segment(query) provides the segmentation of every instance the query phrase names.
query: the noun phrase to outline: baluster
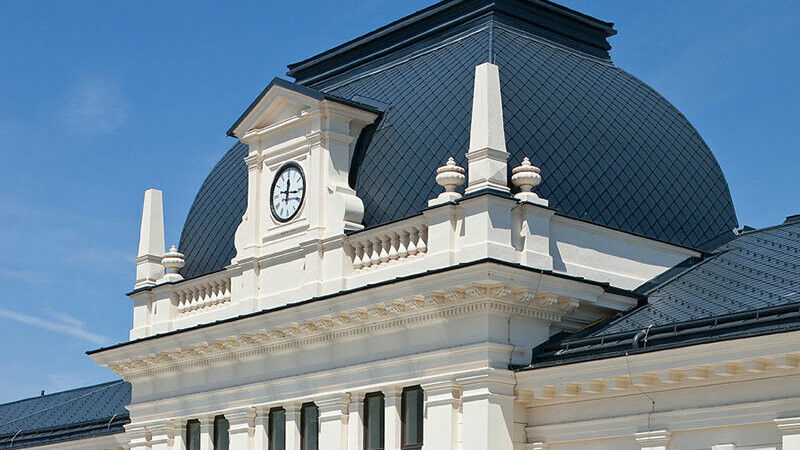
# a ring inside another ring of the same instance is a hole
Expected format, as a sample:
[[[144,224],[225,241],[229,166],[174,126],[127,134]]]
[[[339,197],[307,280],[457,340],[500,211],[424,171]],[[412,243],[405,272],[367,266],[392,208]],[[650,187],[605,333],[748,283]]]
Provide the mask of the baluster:
[[[364,241],[363,246],[364,250],[363,254],[362,263],[363,267],[368,267],[373,264],[372,255],[372,245],[371,241],[366,240],[368,241]]]
[[[377,237],[375,240],[381,244],[380,261],[383,263],[390,261],[389,253],[387,250],[389,245],[389,241],[388,237],[384,236],[385,237]]]
[[[427,237],[427,229],[421,225],[419,233],[419,243],[417,247],[419,253],[425,253],[427,249],[427,243],[426,245]]]
[[[398,258],[404,258],[408,256],[407,243],[406,245],[407,239],[407,233],[404,229],[394,234],[398,237]]]
[[[395,233],[390,233],[387,237],[387,241],[389,244],[389,257],[392,261],[398,259],[399,255],[399,249],[398,251],[399,243],[399,236]]]
[[[353,256],[353,267],[357,270],[361,268],[363,264],[360,255],[361,250],[362,252],[363,245],[357,242],[352,245],[354,255]]]
[[[410,255],[414,255],[418,252],[417,245],[417,239],[418,233],[417,228],[411,227],[409,231],[409,235],[408,254]]]
[[[219,287],[219,282],[215,281],[209,285],[209,290],[211,291],[210,300],[212,304],[215,304],[221,297]]]

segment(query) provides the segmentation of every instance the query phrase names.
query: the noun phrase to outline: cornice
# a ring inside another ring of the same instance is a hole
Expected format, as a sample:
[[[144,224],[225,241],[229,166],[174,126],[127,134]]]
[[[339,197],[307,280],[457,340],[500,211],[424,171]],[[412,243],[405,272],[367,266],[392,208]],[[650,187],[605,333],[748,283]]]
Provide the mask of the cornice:
[[[770,336],[736,340],[655,352],[648,354],[625,356],[604,360],[570,365],[570,377],[563,377],[563,367],[558,366],[519,372],[520,388],[533,393],[532,405],[553,404],[590,397],[626,395],[644,389],[654,392],[661,390],[716,384],[738,380],[792,375],[800,372],[800,352],[793,351],[792,336]],[[702,361],[698,360],[698,355],[703,355]]]
[[[331,314],[317,315],[301,321],[290,322],[149,354],[133,358],[110,362],[104,365],[127,380],[134,380],[198,367],[223,364],[279,352],[295,350],[307,346],[329,343],[379,333],[390,332],[394,329],[418,326],[429,322],[482,313],[490,313],[556,322],[579,306],[580,300],[550,293],[539,293],[527,287],[501,283],[473,283],[384,302],[380,302]]]

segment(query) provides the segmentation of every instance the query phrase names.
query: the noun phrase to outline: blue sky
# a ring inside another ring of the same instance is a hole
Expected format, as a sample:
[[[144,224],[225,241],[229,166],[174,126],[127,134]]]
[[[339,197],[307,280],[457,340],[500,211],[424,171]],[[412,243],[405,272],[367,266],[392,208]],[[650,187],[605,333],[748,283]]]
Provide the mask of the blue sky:
[[[113,379],[116,375],[95,365],[84,351],[126,340],[131,323],[131,303],[124,294],[132,288],[143,191],[152,186],[164,190],[167,244],[177,244],[183,221],[199,186],[218,158],[234,143],[224,133],[273,76],[283,76],[287,63],[299,61],[428,5],[428,1],[169,1],[103,1],[37,2],[14,0],[4,2],[0,17],[0,216],[0,339],[4,361],[0,373],[0,402]],[[616,24],[619,34],[611,39],[614,62],[656,88],[691,120],[715,153],[730,184],[740,223],[759,227],[779,223],[787,215],[800,212],[800,152],[797,147],[800,95],[800,45],[795,28],[800,19],[800,2],[727,0],[666,2],[570,0],[564,4]]]

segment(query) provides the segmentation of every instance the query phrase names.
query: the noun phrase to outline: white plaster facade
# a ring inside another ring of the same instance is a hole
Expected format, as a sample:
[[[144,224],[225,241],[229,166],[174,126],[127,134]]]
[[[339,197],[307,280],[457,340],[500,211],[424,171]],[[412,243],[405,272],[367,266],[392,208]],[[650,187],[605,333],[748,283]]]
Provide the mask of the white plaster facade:
[[[226,270],[190,280],[153,282],[131,294],[135,304],[131,343],[92,354],[97,363],[112,369],[132,384],[131,422],[126,428],[123,447],[139,450],[184,449],[186,421],[197,418],[201,424],[201,449],[210,450],[213,417],[223,415],[229,420],[232,449],[267,449],[268,411],[278,405],[286,411],[286,449],[300,450],[299,407],[313,401],[320,410],[320,449],[363,449],[363,402],[365,393],[380,391],[385,395],[385,449],[400,450],[400,392],[406,386],[421,386],[424,392],[424,449],[800,449],[800,356],[795,332],[527,371],[510,371],[509,364],[528,364],[531,349],[559,330],[573,330],[636,305],[638,298],[629,291],[698,252],[561,216],[541,204],[478,190],[477,195],[447,196],[418,216],[372,229],[358,230],[360,200],[345,183],[354,140],[361,128],[376,118],[374,113],[276,86],[270,88],[234,131],[250,148],[248,206],[236,236],[237,256]],[[476,111],[473,115],[471,154],[465,176],[441,182],[491,188],[507,179],[500,93],[496,66],[485,64],[476,69]],[[269,215],[266,190],[277,170],[289,160],[301,164],[308,180],[307,197],[297,218],[283,225]],[[163,250],[160,193],[148,191],[143,221],[141,274],[165,273],[146,256],[151,247]]]
[[[134,292],[130,342],[91,353],[97,363],[113,370],[132,385],[131,420],[125,433],[48,445],[48,449],[96,448],[142,450],[180,450],[186,448],[187,421],[200,421],[200,450],[213,449],[213,419],[222,414],[228,421],[231,450],[268,449],[269,410],[281,406],[286,416],[285,449],[301,450],[300,406],[312,401],[319,408],[319,448],[358,450],[364,449],[364,395],[380,391],[384,396],[384,449],[401,450],[402,389],[419,385],[424,393],[423,450],[533,449],[764,449],[800,450],[800,351],[797,333],[785,333],[530,370],[509,370],[530,363],[532,349],[559,331],[572,331],[633,307],[642,299],[630,291],[688,258],[701,256],[697,251],[559,215],[531,190],[542,178],[527,160],[511,178],[524,192],[510,197],[499,78],[503,69],[488,63],[477,66],[469,148],[453,150],[467,153],[468,168],[445,164],[436,179],[445,190],[419,215],[371,229],[362,229],[363,203],[347,182],[356,138],[379,114],[371,109],[274,82],[231,131],[249,147],[247,208],[235,236],[236,256],[225,270],[184,281],[177,273],[184,257],[174,249],[165,254],[162,193],[146,191]],[[278,170],[287,163],[299,164],[306,178],[306,193],[297,216],[283,224],[269,213],[270,186]],[[466,181],[465,197],[455,190]]]

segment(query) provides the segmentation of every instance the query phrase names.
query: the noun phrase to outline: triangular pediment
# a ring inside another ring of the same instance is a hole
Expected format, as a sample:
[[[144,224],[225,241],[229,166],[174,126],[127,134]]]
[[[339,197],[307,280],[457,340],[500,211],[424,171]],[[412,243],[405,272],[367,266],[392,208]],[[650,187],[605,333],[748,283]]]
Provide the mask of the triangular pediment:
[[[283,122],[299,115],[304,111],[318,107],[320,101],[324,100],[324,95],[318,91],[276,78],[267,87],[241,116],[227,133],[233,137],[241,138],[251,131],[264,129]]]

